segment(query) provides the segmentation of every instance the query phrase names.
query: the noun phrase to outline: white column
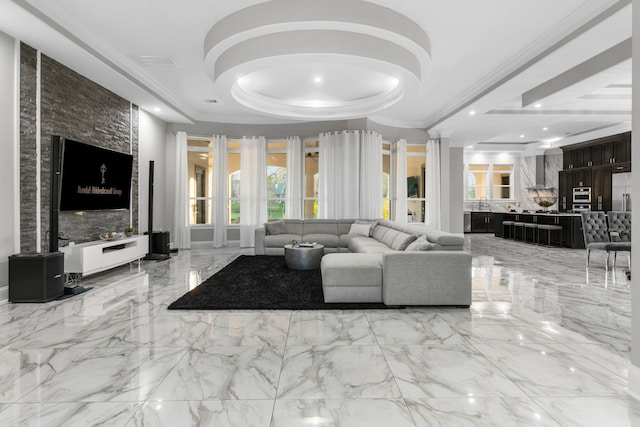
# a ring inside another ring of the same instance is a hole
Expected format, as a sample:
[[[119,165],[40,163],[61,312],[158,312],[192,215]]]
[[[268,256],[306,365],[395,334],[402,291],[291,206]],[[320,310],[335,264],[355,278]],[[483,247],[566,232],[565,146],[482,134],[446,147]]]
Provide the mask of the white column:
[[[448,137],[440,136],[441,174],[441,230],[454,233],[464,233],[463,205],[464,193],[464,164],[463,147],[451,147],[450,142]]]
[[[631,353],[630,357],[631,363],[628,376],[628,393],[637,400],[640,400],[640,288],[640,273],[639,268],[632,272],[631,289]],[[634,90],[632,97],[632,163],[636,165],[632,171],[632,197],[636,199],[636,205],[640,192],[640,90]],[[633,14],[633,59],[640,64],[640,0],[633,0],[632,6]],[[632,240],[631,264],[636,267],[640,265],[640,239]],[[640,67],[636,65],[633,69],[632,83],[636,88],[640,88]],[[632,210],[632,236],[640,221],[640,209]],[[638,232],[634,233],[639,236]]]

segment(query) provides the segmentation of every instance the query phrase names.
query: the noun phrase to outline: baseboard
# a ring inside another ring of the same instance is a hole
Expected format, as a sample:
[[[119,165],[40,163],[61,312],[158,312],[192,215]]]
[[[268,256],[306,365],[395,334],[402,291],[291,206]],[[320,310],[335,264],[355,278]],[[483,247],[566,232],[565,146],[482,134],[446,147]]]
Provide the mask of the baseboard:
[[[203,241],[193,242],[192,240],[191,245],[191,249],[209,249],[213,248],[213,241]],[[230,248],[239,248],[240,246],[240,242],[238,241],[228,241],[225,246],[225,247]]]
[[[628,384],[627,391],[630,396],[636,400],[640,401],[640,368],[634,365],[630,365],[628,372]]]

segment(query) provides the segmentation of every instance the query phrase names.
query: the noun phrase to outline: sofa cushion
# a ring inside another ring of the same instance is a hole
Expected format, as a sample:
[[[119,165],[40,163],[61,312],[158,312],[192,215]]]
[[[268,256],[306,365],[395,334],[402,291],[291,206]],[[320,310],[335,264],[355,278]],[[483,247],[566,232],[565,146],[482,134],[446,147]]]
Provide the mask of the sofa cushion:
[[[334,219],[308,219],[303,221],[302,233],[303,235],[318,234],[332,234],[337,236],[338,232],[337,221]]]
[[[378,241],[373,238],[369,237],[357,236],[353,236],[349,241],[348,246],[350,252],[361,253],[382,253],[391,252],[394,250],[389,247],[383,243]]]
[[[389,229],[384,235],[382,240],[381,242],[388,246],[390,248],[392,248],[393,243],[397,237],[401,235],[401,232],[393,229]]]
[[[338,219],[337,222],[337,227],[338,235],[344,235],[348,234],[351,226],[356,220],[352,219]]]
[[[332,234],[324,234],[319,233],[315,234],[304,234],[301,239],[305,242],[313,242],[324,245],[326,249],[327,248],[339,248],[339,236]]]
[[[390,230],[390,228],[379,224],[377,225],[376,225],[372,233],[371,237],[380,242],[382,242],[385,234]]]
[[[372,225],[370,224],[361,224],[355,223],[351,225],[350,230],[348,234],[355,235],[359,235],[367,237],[369,238]]]
[[[269,235],[265,236],[265,247],[278,247],[282,248],[285,244],[289,244],[293,240],[300,242],[302,237],[300,235],[292,234],[278,234],[276,235]]]
[[[425,235],[421,235],[406,247],[405,251],[427,251],[432,249],[437,245],[428,241]]]
[[[393,242],[391,248],[397,251],[404,251],[410,243],[414,242],[418,237],[417,235],[413,234],[408,234],[400,232]]]
[[[272,235],[287,234],[288,232],[287,227],[283,219],[264,223],[265,229],[267,235]]]

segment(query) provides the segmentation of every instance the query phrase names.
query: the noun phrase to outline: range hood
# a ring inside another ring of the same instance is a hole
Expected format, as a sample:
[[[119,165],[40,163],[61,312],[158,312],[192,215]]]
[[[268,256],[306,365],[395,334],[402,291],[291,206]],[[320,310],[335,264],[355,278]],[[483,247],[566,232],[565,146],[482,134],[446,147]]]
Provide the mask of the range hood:
[[[536,155],[535,160],[535,186],[527,188],[530,197],[532,197],[535,203],[542,207],[546,210],[557,202],[557,192],[556,188],[548,187],[545,182],[545,154],[541,155]]]

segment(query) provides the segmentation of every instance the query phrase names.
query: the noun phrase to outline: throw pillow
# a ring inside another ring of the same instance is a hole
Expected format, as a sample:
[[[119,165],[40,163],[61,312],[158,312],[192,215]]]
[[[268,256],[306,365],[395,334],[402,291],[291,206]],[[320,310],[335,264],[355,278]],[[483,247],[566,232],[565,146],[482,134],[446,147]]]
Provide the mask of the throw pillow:
[[[426,236],[422,235],[412,242],[406,247],[405,251],[428,251],[437,245],[433,244],[427,240]]]
[[[352,223],[349,233],[349,235],[358,235],[368,237],[370,232],[371,226],[370,224],[358,224],[354,223],[353,225]]]
[[[286,225],[284,221],[285,220],[278,220],[276,221],[268,222],[264,224],[266,230],[266,234],[268,235],[287,234],[288,232]]]
[[[378,220],[363,220],[357,219],[353,222],[356,224],[368,224],[370,225],[370,229],[369,236],[372,236],[373,232],[373,231],[378,223]]]

